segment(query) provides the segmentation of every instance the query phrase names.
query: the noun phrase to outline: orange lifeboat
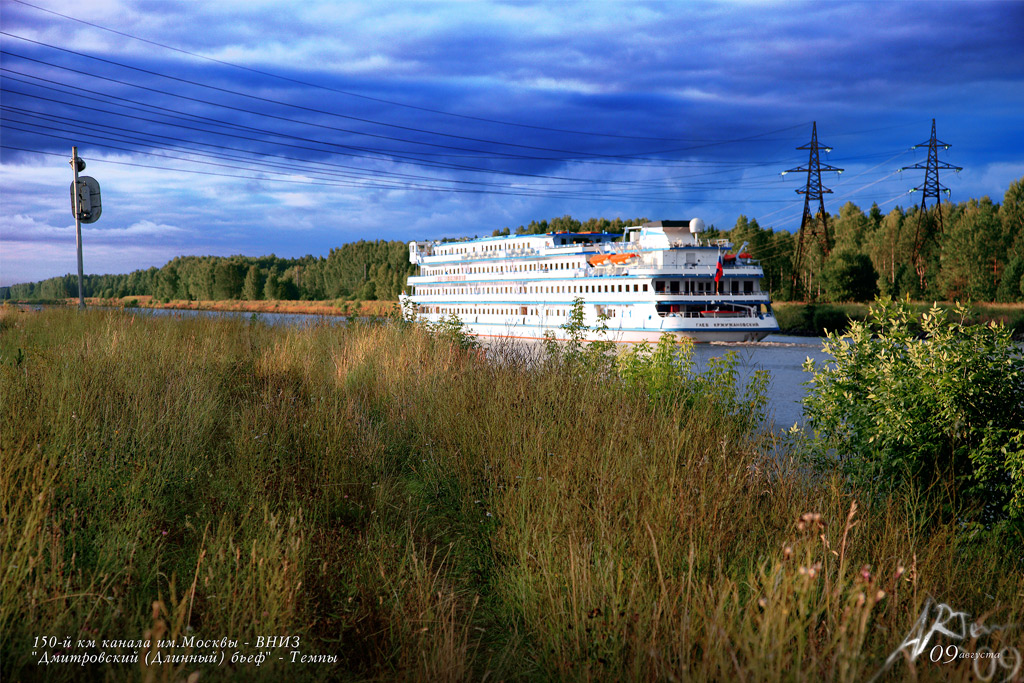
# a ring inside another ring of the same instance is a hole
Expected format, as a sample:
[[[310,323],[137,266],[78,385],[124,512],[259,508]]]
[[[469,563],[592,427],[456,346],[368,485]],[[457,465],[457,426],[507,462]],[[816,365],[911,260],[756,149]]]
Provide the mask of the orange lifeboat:
[[[611,263],[616,265],[620,265],[631,259],[639,257],[636,253],[626,253],[622,254],[618,254],[612,255],[609,259]]]
[[[588,259],[588,263],[592,266],[596,266],[604,264],[611,258],[609,255],[603,254],[600,254],[592,256]]]

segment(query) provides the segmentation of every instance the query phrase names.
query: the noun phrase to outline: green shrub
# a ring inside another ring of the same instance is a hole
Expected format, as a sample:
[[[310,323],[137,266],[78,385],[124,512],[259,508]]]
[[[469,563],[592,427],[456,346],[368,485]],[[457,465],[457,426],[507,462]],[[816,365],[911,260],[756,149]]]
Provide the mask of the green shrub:
[[[814,372],[804,404],[809,423],[820,437],[818,459],[832,468],[837,456],[845,473],[862,486],[880,493],[906,487],[940,497],[945,513],[986,523],[1008,520],[1024,521],[1024,360],[1002,325],[966,325],[967,307],[957,305],[953,321],[937,306],[921,318],[921,340],[913,332],[909,304],[877,301],[866,322],[853,322],[846,338],[830,333],[823,349],[834,357],[831,363],[820,365],[808,359],[804,369]]]
[[[609,330],[608,325],[609,316],[603,313],[598,315],[598,325],[594,329],[597,339],[588,343],[586,340],[589,329],[585,324],[584,301],[581,297],[575,297],[567,321],[559,327],[565,334],[561,341],[550,331],[545,332],[543,344],[545,361],[553,367],[564,367],[574,374],[593,373],[604,375],[609,372],[614,364],[615,343],[607,338]]]
[[[846,312],[839,308],[828,306],[822,306],[814,309],[812,313],[812,319],[811,323],[812,327],[817,333],[822,335],[834,332],[842,333],[847,329],[850,319]]]
[[[773,310],[781,332],[786,333],[799,332],[803,331],[803,315],[805,307],[803,304],[782,303],[774,306]]]
[[[629,388],[643,392],[654,406],[681,405],[690,410],[700,407],[727,419],[735,421],[745,429],[756,429],[764,420],[769,376],[766,371],[757,370],[741,390],[738,370],[739,358],[735,352],[729,351],[722,357],[711,357],[704,373],[697,373],[693,359],[692,343],[687,340],[681,341],[665,333],[653,348],[646,342],[633,345],[622,352],[616,360],[615,367],[618,375]]]
[[[832,331],[844,332],[852,318],[860,317],[855,311],[851,311],[852,305],[847,305],[843,307],[810,303],[806,304],[788,304],[775,307],[775,315],[781,331],[785,333],[823,335]]]
[[[428,330],[436,336],[466,351],[474,351],[480,348],[479,342],[473,334],[466,331],[463,323],[457,315],[453,313],[446,317],[442,317],[437,323],[427,324]]]

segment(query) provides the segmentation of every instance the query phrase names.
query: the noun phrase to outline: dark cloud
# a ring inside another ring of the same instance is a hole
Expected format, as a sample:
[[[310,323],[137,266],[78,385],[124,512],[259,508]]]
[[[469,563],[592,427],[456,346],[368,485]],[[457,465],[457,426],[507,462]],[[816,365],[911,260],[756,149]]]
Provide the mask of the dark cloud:
[[[1024,105],[1024,6],[1019,3],[797,3],[768,6],[732,3],[553,3],[265,4],[245,8],[229,3],[170,3],[159,0],[102,3],[84,17],[78,4],[56,9],[111,28],[248,68],[239,68],[133,40],[9,2],[2,17],[3,31],[43,44],[3,36],[2,81],[4,202],[32,219],[3,227],[3,240],[40,243],[68,225],[52,208],[67,195],[66,153],[77,143],[110,189],[104,216],[112,240],[158,240],[135,226],[178,226],[189,241],[164,245],[224,252],[323,253],[340,242],[369,236],[408,238],[490,230],[566,213],[669,217],[700,212],[711,222],[729,225],[740,212],[785,226],[796,183],[777,174],[806,160],[795,148],[808,141],[812,119],[849,172],[832,185],[862,205],[889,201],[918,182],[887,176],[903,159],[882,163],[928,137],[931,117],[939,119],[939,137],[954,144],[951,161],[967,167],[963,192],[996,194],[1024,169],[1024,134],[1019,113]]]

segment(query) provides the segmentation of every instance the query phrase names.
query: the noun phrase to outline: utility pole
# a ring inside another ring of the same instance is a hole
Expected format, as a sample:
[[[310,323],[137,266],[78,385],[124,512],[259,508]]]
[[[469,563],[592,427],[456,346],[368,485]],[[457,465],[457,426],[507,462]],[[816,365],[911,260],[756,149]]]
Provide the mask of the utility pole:
[[[79,183],[79,171],[84,169],[84,164],[77,154],[77,146],[72,146],[72,157],[70,162],[73,169],[74,177],[74,183],[72,187],[73,211],[75,216],[76,228],[77,261],[78,281],[79,310],[84,310],[85,306],[84,296],[83,269],[83,253],[82,244],[80,198],[79,193],[75,191]]]
[[[101,216],[101,201],[99,184],[95,179],[87,176],[79,176],[79,172],[85,169],[86,164],[77,154],[77,147],[73,145],[70,163],[73,169],[74,179],[70,187],[72,210],[75,217],[76,230],[78,280],[79,310],[85,310],[84,293],[83,255],[81,223],[94,223]]]
[[[913,262],[922,288],[924,287],[924,277],[926,268],[922,258],[922,251],[925,243],[930,235],[923,228],[923,221],[926,208],[926,202],[929,197],[934,197],[938,215],[939,233],[944,230],[941,206],[941,193],[945,192],[948,197],[950,190],[939,183],[939,169],[959,171],[963,168],[938,161],[937,150],[940,145],[946,150],[950,148],[949,144],[937,140],[935,119],[933,117],[930,140],[910,147],[914,149],[928,145],[928,158],[925,165],[918,164],[900,168],[899,172],[912,169],[925,169],[925,179],[923,185],[913,188],[910,192],[922,191],[922,199],[914,242]]]
[[[800,270],[802,266],[805,235],[809,231],[812,238],[817,237],[823,253],[827,257],[830,253],[832,246],[832,239],[828,227],[823,195],[827,193],[833,193],[831,189],[821,186],[821,171],[828,171],[840,173],[845,169],[821,164],[819,151],[822,147],[818,143],[815,120],[812,124],[812,139],[808,144],[795,148],[799,150],[809,150],[809,160],[807,165],[782,172],[782,176],[791,172],[807,172],[806,187],[796,189],[797,193],[805,196],[802,220],[797,236],[797,245],[795,258],[793,264],[792,284],[794,295],[797,291]],[[815,218],[810,209],[811,200],[818,200],[821,219],[821,231],[817,229]],[[831,152],[831,147],[824,147],[825,152]]]

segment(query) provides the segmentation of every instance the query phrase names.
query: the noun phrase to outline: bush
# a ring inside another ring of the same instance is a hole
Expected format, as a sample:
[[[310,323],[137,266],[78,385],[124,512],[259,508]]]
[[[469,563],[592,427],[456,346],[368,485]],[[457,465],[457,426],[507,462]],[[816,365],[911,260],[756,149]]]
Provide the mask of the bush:
[[[698,372],[693,358],[692,343],[665,333],[653,348],[646,342],[635,344],[621,353],[616,360],[615,367],[617,373],[627,386],[646,395],[654,406],[681,405],[688,411],[702,408],[726,420],[735,422],[746,430],[755,430],[764,422],[769,376],[767,371],[757,369],[743,386],[739,374],[739,357],[733,350],[720,357],[709,358],[704,373]]]
[[[846,330],[851,319],[844,310],[829,306],[821,306],[813,310],[811,318],[812,329],[819,334],[823,335],[834,332],[841,333]]]
[[[815,373],[803,405],[810,425],[819,437],[818,462],[834,468],[837,456],[845,473],[858,484],[879,493],[906,487],[940,497],[945,513],[990,524],[1004,519],[1024,522],[1024,359],[1002,325],[966,325],[967,308],[958,304],[952,321],[936,306],[920,320],[923,339],[915,338],[908,304],[879,301],[872,307],[867,322],[853,322],[845,339],[831,332],[823,347],[834,358],[830,365],[819,366],[809,359],[804,368]]]

